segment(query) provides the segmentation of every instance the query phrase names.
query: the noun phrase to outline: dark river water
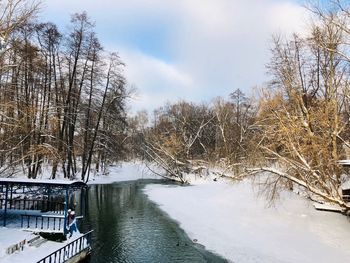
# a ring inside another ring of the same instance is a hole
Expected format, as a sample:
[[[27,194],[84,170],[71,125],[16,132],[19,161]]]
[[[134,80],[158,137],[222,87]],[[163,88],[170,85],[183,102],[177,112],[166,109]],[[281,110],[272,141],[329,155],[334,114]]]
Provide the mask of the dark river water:
[[[156,204],[152,203],[142,191],[146,184],[156,182],[149,180],[143,180],[104,185],[91,185],[87,197],[85,221],[83,228],[90,228],[94,229],[93,238],[93,250],[90,262],[96,263],[121,262],[130,263],[147,262],[154,263],[158,262],[162,263],[171,262],[228,262],[216,255],[206,250],[199,245],[192,242],[182,229],[179,228],[178,224],[161,211]]]

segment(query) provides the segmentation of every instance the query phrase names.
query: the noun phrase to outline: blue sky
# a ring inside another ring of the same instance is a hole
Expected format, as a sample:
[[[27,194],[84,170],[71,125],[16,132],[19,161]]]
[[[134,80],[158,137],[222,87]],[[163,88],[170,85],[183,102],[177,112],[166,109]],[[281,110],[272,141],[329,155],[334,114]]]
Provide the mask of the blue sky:
[[[103,45],[110,51],[118,51],[127,66],[125,72],[130,85],[136,86],[138,91],[129,103],[131,113],[143,109],[151,111],[168,101],[172,102],[183,99],[199,102],[209,102],[216,96],[227,97],[229,93],[238,88],[253,95],[255,86],[261,87],[268,79],[265,66],[269,59],[270,40],[273,33],[282,33],[286,35],[301,30],[302,25],[307,22],[304,8],[300,4],[300,0],[140,0],[45,0],[42,7],[41,19],[54,22],[60,25],[68,25],[71,13],[86,11],[96,24],[96,31]]]

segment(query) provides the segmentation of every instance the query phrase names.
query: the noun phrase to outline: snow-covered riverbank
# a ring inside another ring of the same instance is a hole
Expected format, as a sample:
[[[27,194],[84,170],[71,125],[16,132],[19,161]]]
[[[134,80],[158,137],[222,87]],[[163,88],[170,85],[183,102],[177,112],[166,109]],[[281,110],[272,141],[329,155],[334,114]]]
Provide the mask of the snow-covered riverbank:
[[[180,225],[192,239],[197,239],[198,243],[232,261],[242,263],[249,262],[299,262],[325,262],[341,263],[350,261],[350,222],[346,217],[339,214],[315,211],[311,203],[291,193],[286,193],[283,199],[273,207],[267,207],[266,200],[257,196],[249,182],[233,183],[229,181],[206,180],[194,181],[192,186],[178,186],[148,185],[145,190],[150,199],[158,204],[172,218],[178,221]]]
[[[89,178],[88,184],[108,184],[116,182],[131,181],[141,179],[162,179],[150,171],[145,164],[140,161],[135,161],[133,162],[122,162],[116,165],[109,165],[107,174],[96,173],[96,175],[92,172]],[[15,180],[22,180],[29,181],[33,180],[40,181],[50,180],[52,167],[50,166],[44,166],[40,175],[35,179],[28,179],[26,175],[22,174],[18,174],[11,177]],[[56,176],[56,182],[63,182],[69,180],[63,177],[63,173],[59,172]],[[80,174],[78,173],[76,180],[80,180]]]
[[[209,176],[207,180],[199,178],[191,181],[191,186],[185,186],[150,184],[145,188],[145,192],[151,200],[158,204],[170,217],[179,222],[180,225],[190,237],[210,250],[234,262],[242,263],[261,262],[291,262],[295,263],[328,262],[336,263],[349,262],[350,258],[350,220],[339,214],[315,211],[311,203],[292,193],[285,193],[282,199],[273,207],[267,207],[266,199],[258,197],[250,182],[242,182],[236,183],[226,180],[213,181]],[[124,163],[120,166],[109,167],[109,175],[92,176],[89,184],[103,184],[141,179],[158,179],[140,162]],[[41,179],[45,179],[45,175]]]
[[[142,179],[160,179],[162,178],[152,173],[143,163],[139,161],[133,162],[124,162],[119,165],[113,166],[108,167],[108,175],[92,175],[89,180],[88,184],[107,184],[116,182],[129,181],[137,180]]]

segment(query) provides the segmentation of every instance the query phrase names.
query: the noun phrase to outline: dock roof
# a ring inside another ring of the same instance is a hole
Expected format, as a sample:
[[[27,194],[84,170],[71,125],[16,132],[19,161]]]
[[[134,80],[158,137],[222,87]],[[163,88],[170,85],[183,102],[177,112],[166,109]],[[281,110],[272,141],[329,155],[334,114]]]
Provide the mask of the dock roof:
[[[50,186],[62,188],[82,188],[87,187],[87,184],[82,181],[76,181],[78,180],[73,181],[69,180],[43,179],[38,179],[18,178],[1,178],[0,176],[0,185],[8,185],[29,186]]]

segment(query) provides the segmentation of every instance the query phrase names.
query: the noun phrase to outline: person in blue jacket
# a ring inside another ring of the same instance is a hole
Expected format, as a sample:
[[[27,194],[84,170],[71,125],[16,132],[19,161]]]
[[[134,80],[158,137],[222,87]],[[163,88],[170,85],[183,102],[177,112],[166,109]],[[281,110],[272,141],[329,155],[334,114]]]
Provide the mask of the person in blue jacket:
[[[76,232],[78,233],[77,223],[76,220],[75,213],[76,212],[72,211],[68,214],[68,223],[67,221],[68,226],[69,238],[73,236],[72,235]]]

